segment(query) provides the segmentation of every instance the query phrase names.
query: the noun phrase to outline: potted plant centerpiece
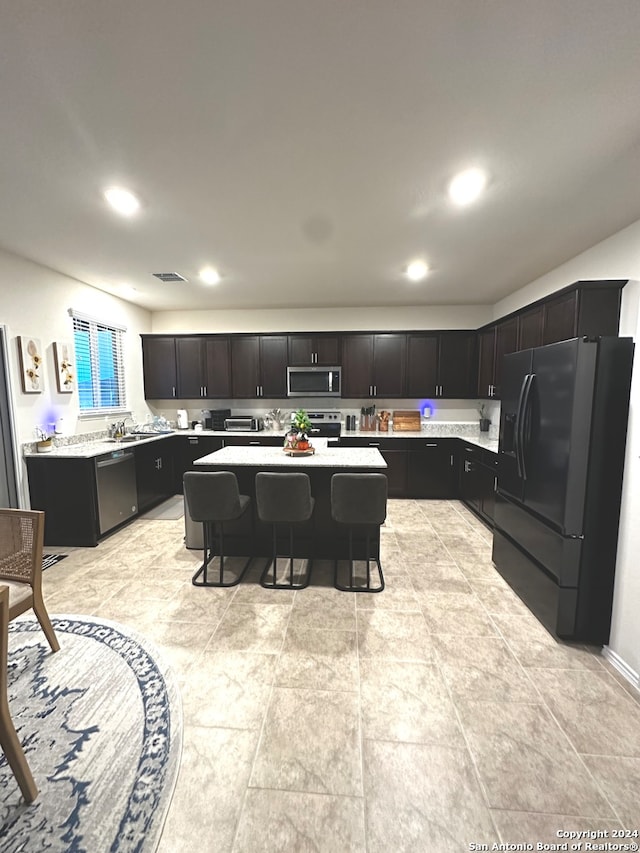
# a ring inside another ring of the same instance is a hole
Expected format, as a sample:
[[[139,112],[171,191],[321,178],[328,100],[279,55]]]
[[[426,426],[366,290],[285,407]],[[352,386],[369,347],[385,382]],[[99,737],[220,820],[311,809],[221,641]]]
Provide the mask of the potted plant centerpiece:
[[[301,408],[294,413],[291,428],[285,438],[285,449],[304,451],[310,450],[311,446],[308,438],[308,434],[311,429],[312,424],[305,410]]]
[[[485,403],[478,403],[479,422],[480,430],[484,432],[488,431],[491,423],[490,417],[489,419],[488,415],[488,411]]]

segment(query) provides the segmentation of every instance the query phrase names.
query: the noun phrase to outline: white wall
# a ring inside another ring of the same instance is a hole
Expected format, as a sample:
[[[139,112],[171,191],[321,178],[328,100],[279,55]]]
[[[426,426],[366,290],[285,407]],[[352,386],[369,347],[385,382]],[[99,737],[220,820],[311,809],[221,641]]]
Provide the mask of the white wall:
[[[65,432],[73,434],[105,429],[105,418],[79,420],[78,394],[61,394],[57,392],[53,358],[53,340],[73,340],[72,322],[67,309],[72,308],[106,322],[112,322],[127,328],[125,339],[125,378],[128,408],[144,419],[149,410],[144,399],[140,334],[151,332],[151,316],[150,312],[44,267],[0,250],[0,324],[6,327],[12,400],[18,444],[35,441],[35,426],[63,417]],[[21,389],[19,360],[16,337],[20,335],[38,338],[43,348],[44,361],[43,365],[44,393],[26,394]],[[25,476],[22,470],[20,488],[24,499],[26,493]]]
[[[640,550],[640,369],[640,220],[518,291],[494,306],[494,318],[500,317],[577,280],[598,279],[631,279],[623,290],[621,324],[621,334],[632,336],[636,343],[628,431],[615,586],[612,629],[608,654],[636,685],[640,688],[640,573],[638,557]]]
[[[152,332],[159,333],[254,332],[258,333],[308,331],[356,331],[365,330],[378,331],[476,328],[494,319],[491,306],[466,305],[462,306],[420,306],[388,308],[300,309],[181,311],[154,312],[152,316]]]

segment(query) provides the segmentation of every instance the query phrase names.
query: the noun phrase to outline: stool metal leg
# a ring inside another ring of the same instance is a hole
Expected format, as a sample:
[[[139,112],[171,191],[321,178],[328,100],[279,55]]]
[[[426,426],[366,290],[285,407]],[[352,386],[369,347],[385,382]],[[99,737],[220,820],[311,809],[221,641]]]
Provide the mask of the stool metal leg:
[[[261,575],[260,583],[264,588],[298,590],[306,588],[309,584],[311,579],[312,559],[308,560],[307,572],[304,581],[300,583],[294,583],[294,576],[293,535],[293,525],[289,525],[289,582],[277,583],[277,526],[274,522],[272,526],[273,531],[272,540],[272,556],[268,561]],[[269,569],[273,566],[273,581],[268,580]]]
[[[224,563],[225,559],[223,523],[221,523],[218,532],[218,555],[220,560],[219,571],[219,581],[209,581],[207,571],[209,565],[215,558],[214,545],[215,535],[211,535],[213,525],[209,522],[203,522],[203,563],[192,577],[192,584],[196,586],[219,587],[230,587],[240,583],[251,562],[252,558],[248,558],[236,579],[229,582],[224,582]]]
[[[338,572],[339,560],[336,558],[334,562],[334,587],[341,591],[361,593],[378,593],[384,591],[385,583],[382,568],[380,561],[379,556],[372,556],[370,552],[370,534],[369,527],[366,528],[365,537],[365,541],[366,585],[362,587],[356,586],[354,574],[353,541],[353,527],[349,525],[349,534],[348,538],[349,544],[349,585],[347,586],[340,584],[338,578]],[[375,562],[379,575],[380,585],[376,587],[371,587],[371,562]]]

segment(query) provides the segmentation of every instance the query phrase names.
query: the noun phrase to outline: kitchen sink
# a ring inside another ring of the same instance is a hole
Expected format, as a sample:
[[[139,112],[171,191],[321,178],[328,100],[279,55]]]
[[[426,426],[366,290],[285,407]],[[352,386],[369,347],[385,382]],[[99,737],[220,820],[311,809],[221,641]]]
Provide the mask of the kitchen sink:
[[[110,438],[106,439],[107,442],[112,443],[118,443],[116,444],[135,442],[143,439],[149,436],[129,434],[124,436],[121,438]]]

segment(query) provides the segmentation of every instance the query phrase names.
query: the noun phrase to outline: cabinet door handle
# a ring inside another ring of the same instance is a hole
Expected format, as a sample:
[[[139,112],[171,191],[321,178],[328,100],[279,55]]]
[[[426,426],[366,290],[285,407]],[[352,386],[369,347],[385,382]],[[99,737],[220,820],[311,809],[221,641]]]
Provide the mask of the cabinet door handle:
[[[175,386],[172,386],[172,396],[175,397],[176,395],[176,390]]]
[[[440,385],[440,395],[442,398],[443,394],[443,387],[444,386]]]
[[[374,396],[377,396],[377,386],[375,385],[373,386]]]
[[[259,446],[260,444],[260,442],[258,441],[249,441],[249,445],[256,446],[256,445]]]
[[[373,447],[378,447],[380,446],[380,442],[369,442],[368,446]]]
[[[436,447],[439,445],[436,443],[426,443],[426,447]]]
[[[259,397],[260,395],[260,387],[258,384],[256,387],[256,396]]]
[[[454,456],[452,453],[450,456],[450,466],[453,467],[454,465]]]

